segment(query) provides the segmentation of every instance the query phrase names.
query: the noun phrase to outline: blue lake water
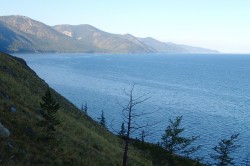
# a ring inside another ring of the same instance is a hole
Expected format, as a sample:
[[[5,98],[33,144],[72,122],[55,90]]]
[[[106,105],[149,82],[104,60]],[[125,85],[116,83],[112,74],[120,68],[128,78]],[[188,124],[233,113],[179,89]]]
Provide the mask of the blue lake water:
[[[137,123],[143,124],[149,120],[152,122],[160,122],[156,125],[145,129],[147,132],[146,140],[154,142],[161,141],[161,136],[164,130],[169,123],[169,119],[178,116],[183,116],[183,125],[186,130],[184,134],[188,136],[197,135],[201,136],[197,143],[203,145],[202,150],[197,154],[204,157],[207,162],[209,159],[209,155],[212,151],[211,148],[218,144],[221,139],[226,138],[235,133],[240,133],[239,142],[241,146],[234,154],[238,164],[250,153],[250,145],[249,141],[250,135],[250,55],[185,55],[169,54],[125,55],[99,54],[17,54],[16,56],[24,58],[32,69],[52,87],[68,99],[78,107],[83,103],[88,103],[88,114],[92,117],[96,119],[101,116],[101,111],[104,111],[108,127],[114,132],[119,130],[122,120],[121,109],[126,105],[128,98],[123,91],[129,90],[134,83],[135,85],[135,97],[143,95],[150,98],[136,108],[138,112],[143,111],[152,113],[137,119]],[[138,137],[138,133],[134,132],[134,137]]]

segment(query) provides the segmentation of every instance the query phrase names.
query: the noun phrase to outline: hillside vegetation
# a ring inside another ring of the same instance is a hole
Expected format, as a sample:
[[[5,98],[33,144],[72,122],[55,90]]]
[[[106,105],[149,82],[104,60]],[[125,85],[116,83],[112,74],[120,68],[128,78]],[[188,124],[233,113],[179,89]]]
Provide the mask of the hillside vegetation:
[[[123,140],[117,137],[104,128],[100,126],[89,117],[84,114],[67,100],[52,89],[51,90],[53,97],[59,102],[61,109],[55,114],[60,122],[56,129],[55,138],[53,142],[40,139],[41,131],[41,127],[36,124],[41,120],[40,107],[41,98],[44,94],[48,86],[45,82],[38,77],[26,64],[23,60],[0,52],[0,123],[11,132],[8,137],[0,137],[0,165],[121,165],[123,152]],[[152,165],[152,161],[144,156],[140,151],[133,149],[130,153],[129,159],[130,165]]]
[[[60,123],[57,127],[52,139],[45,139],[44,134],[44,128],[38,124],[43,120],[43,116],[40,103],[44,101],[43,97],[49,86],[41,79],[27,66],[25,61],[19,58],[8,55],[4,53],[0,53],[0,165],[60,165],[109,166],[122,164],[124,144],[124,140],[110,132],[77,108],[71,103],[51,88],[52,97],[59,103],[60,107],[55,116]],[[132,139],[128,157],[129,166],[152,166],[150,165],[161,166],[166,165],[169,153],[160,146],[150,143],[142,142]],[[188,166],[201,164],[183,157],[174,156],[177,165],[183,165]]]

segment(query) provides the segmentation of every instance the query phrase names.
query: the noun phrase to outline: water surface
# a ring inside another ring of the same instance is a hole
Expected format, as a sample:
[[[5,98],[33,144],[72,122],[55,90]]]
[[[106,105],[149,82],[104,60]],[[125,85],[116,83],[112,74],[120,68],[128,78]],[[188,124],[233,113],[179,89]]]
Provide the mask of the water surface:
[[[240,133],[240,139],[238,143],[242,145],[235,155],[239,164],[250,151],[249,143],[250,133],[249,129],[250,123],[250,56],[244,55],[170,55],[157,54],[137,55],[88,54],[18,54],[17,56],[24,58],[32,69],[52,87],[72,102],[79,107],[84,103],[88,103],[88,111],[89,115],[96,119],[101,116],[101,111],[104,110],[108,126],[112,131],[119,130],[122,120],[121,111],[123,106],[125,106],[128,98],[123,92],[130,89],[133,84],[135,84],[135,97],[143,95],[151,98],[136,107],[137,111],[154,112],[138,119],[138,123],[142,124],[149,120],[160,123],[153,127],[145,129],[150,133],[145,139],[155,142],[161,141],[161,135],[168,124],[168,120],[177,116],[183,116],[183,126],[185,126],[187,136],[196,135],[200,135],[200,140],[196,143],[203,145],[202,151],[198,154],[204,156],[207,161],[211,152],[211,148],[217,145],[218,141],[224,138],[229,138],[230,134]],[[134,133],[134,137],[138,137],[138,133]]]

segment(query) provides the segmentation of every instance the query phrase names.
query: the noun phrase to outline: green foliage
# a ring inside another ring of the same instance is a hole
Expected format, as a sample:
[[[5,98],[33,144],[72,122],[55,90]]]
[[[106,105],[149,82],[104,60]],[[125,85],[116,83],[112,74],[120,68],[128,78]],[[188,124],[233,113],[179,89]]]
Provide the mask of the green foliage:
[[[180,128],[181,120],[182,120],[182,116],[178,117],[176,117],[176,119],[174,121],[170,119],[170,125],[166,128],[165,132],[162,137],[162,144],[163,148],[169,152],[169,165],[174,165],[173,156],[173,154],[183,154],[187,156],[192,153],[200,149],[200,146],[196,147],[190,145],[199,137],[194,137],[194,136],[190,138],[182,137],[181,135],[185,129],[184,128]]]
[[[52,89],[50,89],[51,95],[60,105],[60,111],[57,111],[56,118],[60,123],[56,128],[53,140],[48,142],[39,139],[39,134],[42,128],[36,123],[44,119],[40,112],[41,108],[40,103],[47,89],[48,85],[35,74],[26,64],[22,59],[16,58],[0,52],[0,122],[11,131],[10,137],[6,138],[0,138],[0,165],[82,165],[86,166],[99,165],[121,165],[123,153],[123,140],[115,136],[97,123],[92,119],[84,114],[71,103]],[[150,160],[144,157],[140,151],[131,151],[130,158],[130,165],[134,166],[139,165],[152,165]],[[14,106],[18,110],[14,113],[9,111],[10,106]]]
[[[84,110],[84,111],[87,116],[88,112],[88,108],[87,103],[85,103]]]
[[[140,133],[141,141],[144,142],[145,136],[146,138],[145,131],[146,130],[142,130],[141,135]]]
[[[217,146],[216,146],[212,149],[216,152],[213,154],[211,154],[211,158],[212,158],[216,161],[215,165],[219,166],[223,166],[234,165],[234,158],[229,155],[236,150],[239,146],[234,144],[237,141],[239,134],[234,134],[228,139],[222,139]]]
[[[85,113],[86,116],[88,113],[88,108],[87,103],[85,103],[84,107],[82,103],[81,107],[81,111]]]
[[[131,144],[143,152],[146,158],[148,158],[151,160],[152,160],[154,166],[164,166],[168,165],[169,152],[164,149],[160,144],[156,144],[144,142],[142,142],[138,140],[131,140]],[[175,166],[202,166],[202,164],[198,162],[191,159],[190,159],[176,155],[173,155],[173,159],[175,162]]]
[[[121,129],[118,134],[120,137],[125,137],[126,135],[126,131],[125,127],[124,122],[122,122]]]
[[[98,117],[100,126],[105,127],[106,127],[106,122],[104,114],[104,111],[102,109],[102,113],[100,118],[99,119]]]
[[[55,100],[52,96],[49,88],[48,88],[45,94],[42,98],[43,102],[40,103],[41,109],[41,114],[43,118],[43,119],[40,124],[46,129],[46,136],[49,138],[53,136],[55,130],[55,126],[59,125],[60,123],[57,119],[55,115],[60,108],[60,105]]]
[[[38,121],[45,120],[41,113],[41,102],[48,89],[48,85],[35,74],[26,64],[22,59],[13,57],[0,52],[0,121],[5,127],[9,129],[11,133],[9,138],[0,138],[0,165],[82,165],[86,166],[99,165],[121,165],[122,163],[124,140],[115,136],[105,128],[101,127],[97,122],[84,114],[71,103],[52,89],[50,89],[51,96],[60,106],[60,111],[55,112],[56,118],[60,123],[56,128],[53,140],[48,142],[39,139],[39,134],[42,128],[36,125]],[[130,147],[129,159],[128,162],[130,166],[143,166],[160,165],[166,161],[167,151],[156,145],[146,143],[142,144],[138,143],[141,147],[133,143]],[[180,165],[188,166],[193,164],[193,161],[182,157],[174,156],[175,161]],[[14,113],[9,111],[10,106],[14,106],[18,110]]]

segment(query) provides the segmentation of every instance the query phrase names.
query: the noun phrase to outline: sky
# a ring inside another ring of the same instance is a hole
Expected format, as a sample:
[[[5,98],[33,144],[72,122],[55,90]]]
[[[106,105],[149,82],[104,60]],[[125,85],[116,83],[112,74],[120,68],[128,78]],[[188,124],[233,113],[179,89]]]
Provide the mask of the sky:
[[[250,53],[250,0],[122,0],[34,0],[0,0],[1,9],[0,16],[9,15],[23,15],[42,22],[48,25],[67,24],[77,25],[80,24],[90,24],[104,31],[119,34],[124,34],[128,33],[138,37],[151,37],[166,42],[171,42],[179,44],[185,44],[218,50],[224,53]]]

